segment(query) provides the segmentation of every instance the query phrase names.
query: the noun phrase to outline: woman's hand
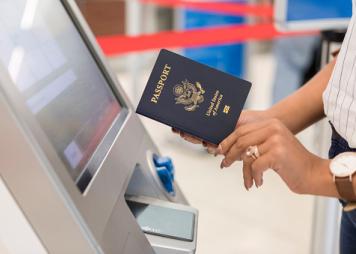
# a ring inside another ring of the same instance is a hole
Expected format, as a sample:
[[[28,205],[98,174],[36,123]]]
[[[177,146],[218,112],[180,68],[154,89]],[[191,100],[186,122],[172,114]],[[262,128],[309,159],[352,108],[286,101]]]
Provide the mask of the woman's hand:
[[[185,140],[191,143],[196,144],[203,144],[203,141],[202,140],[198,138],[183,132],[174,128],[172,128],[172,132],[179,135]]]
[[[310,186],[313,179],[312,175],[317,171],[312,172],[314,168],[319,168],[327,162],[307,151],[301,143],[300,143],[283,123],[276,119],[267,119],[258,121],[246,123],[240,126],[228,137],[220,144],[222,148],[222,152],[225,156],[220,167],[228,167],[232,165],[235,160],[243,160],[244,164],[243,170],[245,186],[249,190],[252,186],[254,180],[257,187],[263,185],[263,173],[270,168],[277,172],[292,191],[298,193],[311,193]],[[245,154],[249,146],[255,146],[255,144],[258,148],[260,156],[255,160]]]
[[[267,111],[242,111],[242,112],[238,121],[236,125],[237,127],[245,124],[258,121],[269,118],[268,113]],[[191,143],[196,144],[200,144],[207,148],[209,153],[214,154],[218,154],[222,152],[220,147],[207,143],[200,139],[189,134],[183,132],[176,129],[172,128],[172,132],[179,135],[185,140]]]
[[[247,110],[246,110],[242,111],[238,120],[236,124],[236,128],[234,132],[230,135],[228,137],[229,139],[231,135],[236,132],[237,129],[244,125],[251,123],[262,121],[266,120],[271,118],[271,113],[268,111]],[[224,148],[224,152],[222,146],[225,140],[217,147],[215,154],[220,155],[218,154],[223,155],[224,153],[229,147]]]
[[[236,128],[239,128],[238,127],[246,124],[255,122],[263,120],[270,119],[271,117],[271,115],[269,111],[259,111],[249,110],[246,110],[242,111],[240,116],[236,125]]]
[[[216,154],[217,152],[217,146],[213,144],[208,143],[196,137],[186,133],[173,128],[172,127],[172,132],[179,135],[185,140],[193,144],[200,144],[205,147],[206,147],[208,152],[211,154]]]

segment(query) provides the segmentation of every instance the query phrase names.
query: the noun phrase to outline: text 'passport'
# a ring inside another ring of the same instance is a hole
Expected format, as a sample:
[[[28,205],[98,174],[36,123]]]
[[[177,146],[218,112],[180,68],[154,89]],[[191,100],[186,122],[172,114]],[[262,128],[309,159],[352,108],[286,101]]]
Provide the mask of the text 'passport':
[[[251,87],[251,83],[194,61],[164,49],[162,49],[158,57],[136,111],[137,113],[145,116],[165,124],[194,136],[212,144],[218,144],[234,130],[238,119],[245,103]]]

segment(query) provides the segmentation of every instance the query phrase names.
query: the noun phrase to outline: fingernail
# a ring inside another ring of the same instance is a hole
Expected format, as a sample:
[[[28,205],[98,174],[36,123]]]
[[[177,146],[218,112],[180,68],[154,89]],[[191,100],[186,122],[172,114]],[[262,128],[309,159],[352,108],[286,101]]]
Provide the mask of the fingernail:
[[[224,168],[223,161],[222,161],[220,165],[220,169],[223,169]]]
[[[227,167],[229,167],[230,166],[227,160],[225,159],[223,159],[222,164],[224,168]]]
[[[215,149],[214,149],[210,147],[207,148],[207,149],[210,154],[215,155],[216,154]]]

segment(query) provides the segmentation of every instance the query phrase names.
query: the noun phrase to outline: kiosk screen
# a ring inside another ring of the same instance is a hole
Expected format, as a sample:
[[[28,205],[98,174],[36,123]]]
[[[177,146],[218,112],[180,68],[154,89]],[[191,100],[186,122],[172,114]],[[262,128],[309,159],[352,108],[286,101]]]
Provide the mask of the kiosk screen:
[[[32,115],[51,143],[68,170],[74,181],[78,181],[99,145],[117,117],[122,108],[80,34],[61,2],[57,0],[0,0],[0,74],[7,77],[14,88],[14,93],[19,95],[17,102],[25,106],[29,114]]]

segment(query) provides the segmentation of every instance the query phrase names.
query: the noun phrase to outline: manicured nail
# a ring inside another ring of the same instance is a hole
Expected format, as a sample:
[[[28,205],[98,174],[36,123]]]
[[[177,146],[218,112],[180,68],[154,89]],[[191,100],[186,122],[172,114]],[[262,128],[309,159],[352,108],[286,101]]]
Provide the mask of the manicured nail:
[[[225,161],[222,161],[220,165],[220,169],[223,169],[224,167],[223,162]]]

